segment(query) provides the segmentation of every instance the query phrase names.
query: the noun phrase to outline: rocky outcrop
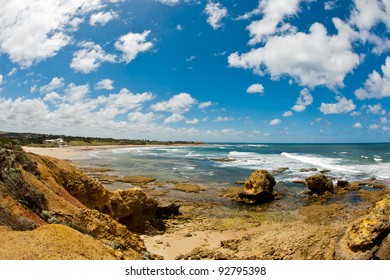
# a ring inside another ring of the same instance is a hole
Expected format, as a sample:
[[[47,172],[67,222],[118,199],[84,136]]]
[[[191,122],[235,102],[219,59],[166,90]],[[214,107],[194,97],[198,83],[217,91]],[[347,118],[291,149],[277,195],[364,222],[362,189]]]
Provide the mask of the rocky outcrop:
[[[327,192],[329,192],[333,193],[334,191],[334,187],[332,182],[329,178],[322,174],[319,174],[308,177],[305,179],[307,187],[310,189],[311,193],[315,193],[320,194]]]
[[[350,183],[351,186],[356,189],[360,189],[360,186],[367,186],[378,189],[386,189],[384,188],[388,187],[388,182],[377,180],[374,178],[370,178],[372,179],[369,179],[361,181],[355,181]]]
[[[298,171],[303,172],[314,172],[318,170],[317,168],[302,168]]]
[[[40,174],[41,172],[41,179],[51,184],[56,184],[65,188],[68,193],[89,208],[98,210],[102,212],[108,201],[110,194],[110,192],[98,182],[94,180],[84,173],[71,165],[61,160],[49,157],[38,156],[33,154],[28,154],[34,161],[38,163]]]
[[[35,155],[30,155],[35,161],[39,163],[42,179],[50,182],[54,179],[56,183],[63,187],[73,197],[89,208],[97,210],[110,216],[126,226],[132,231],[141,232],[146,230],[155,225],[161,228],[161,223],[156,219],[155,214],[157,210],[157,202],[154,198],[137,188],[133,188],[125,190],[110,192],[102,185],[74,167],[69,164],[57,159],[48,157],[43,157]],[[142,178],[136,182],[145,182],[146,178]],[[149,177],[147,181],[151,180]]]
[[[346,231],[339,243],[339,247],[337,251],[337,258],[344,259],[370,259],[377,258],[386,259],[390,254],[389,238],[390,228],[390,196],[388,196],[377,202],[372,210],[366,215],[352,223],[350,227]]]
[[[287,167],[281,167],[279,168],[278,168],[274,170],[271,171],[272,174],[278,174],[283,173],[288,170],[290,169]]]
[[[104,212],[108,214],[122,224],[127,226],[130,231],[142,232],[148,229],[149,226],[161,227],[161,222],[156,218],[156,214],[158,203],[154,198],[137,188],[111,192],[105,207]]]
[[[95,238],[96,242],[113,248],[114,252],[113,257],[119,259],[142,259],[151,257],[146,250],[143,241],[134,233],[151,229],[160,229],[163,224],[155,215],[157,208],[157,202],[150,196],[138,189],[110,192],[99,183],[67,163],[58,159],[30,154],[26,155],[18,146],[4,146],[0,144],[0,224],[10,229],[9,235],[16,235],[12,230],[28,231],[51,224],[60,224],[76,230],[81,233]],[[49,258],[45,253],[31,258]],[[5,255],[0,254],[0,259]]]
[[[189,193],[199,193],[200,191],[204,191],[204,189],[200,186],[195,184],[183,183],[175,183],[175,185],[174,189],[177,190]]]
[[[232,162],[236,161],[236,159],[226,158],[211,158],[212,161],[221,162]]]
[[[137,235],[128,230],[128,227],[120,223],[113,219],[108,215],[106,215],[96,210],[85,209],[81,209],[74,218],[73,222],[67,223],[71,226],[99,240],[104,244],[116,250],[119,259],[139,259],[150,258],[149,254],[146,250],[144,243]]]
[[[247,181],[245,181],[243,190],[237,196],[244,202],[249,204],[260,203],[268,202],[274,199],[276,193],[273,189],[276,183],[274,178],[268,171],[264,170],[257,170],[250,175]]]
[[[349,181],[345,180],[338,180],[336,185],[338,189],[340,189],[350,191],[356,191],[361,189],[360,185],[355,183],[350,183]]]
[[[375,254],[376,258],[380,259],[381,260],[390,260],[390,234],[388,234],[386,238],[382,241],[378,250]]]
[[[338,180],[337,182],[337,186],[338,188],[347,189],[350,187],[350,183],[346,180]]]

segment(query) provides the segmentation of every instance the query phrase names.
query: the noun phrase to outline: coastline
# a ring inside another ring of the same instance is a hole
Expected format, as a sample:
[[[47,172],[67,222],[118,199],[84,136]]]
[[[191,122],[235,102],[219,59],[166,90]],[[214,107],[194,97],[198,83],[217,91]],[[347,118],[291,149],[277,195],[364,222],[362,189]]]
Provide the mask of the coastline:
[[[190,144],[186,145],[180,144],[168,144],[166,145],[102,145],[80,146],[74,146],[52,147],[38,147],[22,146],[23,150],[28,153],[32,153],[44,156],[48,156],[64,160],[70,160],[79,158],[81,155],[96,151],[112,150],[117,149],[135,148],[144,147],[167,147],[194,146],[198,146],[202,144]]]
[[[125,182],[120,183],[123,189],[136,187],[151,195],[160,202],[180,204],[181,215],[164,220],[166,227],[164,231],[151,234],[144,234],[140,236],[149,252],[159,255],[165,259],[335,259],[335,253],[339,237],[343,235],[351,223],[364,214],[368,207],[372,207],[373,203],[363,202],[358,206],[339,203],[322,204],[321,201],[312,201],[308,200],[298,207],[287,198],[264,205],[251,208],[242,206],[232,207],[226,207],[223,203],[188,199],[200,196],[196,193],[186,193],[185,196],[173,199],[168,197],[164,193],[167,189],[161,189],[162,185],[161,181],[139,185]],[[77,162],[77,158],[93,151],[126,148],[136,148],[141,146],[135,145],[112,145],[108,146],[83,146],[56,148],[39,148],[23,147],[25,151],[43,155]],[[86,174],[99,181],[99,177],[93,176],[100,172],[96,170]],[[111,183],[101,183],[107,188]],[[170,188],[169,192],[178,192]],[[76,167],[83,170],[83,165]],[[170,145],[157,145],[165,147]]]

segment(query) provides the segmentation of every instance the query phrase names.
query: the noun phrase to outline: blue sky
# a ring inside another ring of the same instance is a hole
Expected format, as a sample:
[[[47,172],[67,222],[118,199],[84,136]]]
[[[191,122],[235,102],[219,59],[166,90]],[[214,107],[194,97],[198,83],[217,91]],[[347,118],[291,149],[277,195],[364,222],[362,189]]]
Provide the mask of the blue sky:
[[[264,0],[226,1],[166,0],[22,0],[18,1],[0,0],[0,130],[9,131],[140,139],[256,142],[390,142],[390,0],[317,1],[311,0]]]

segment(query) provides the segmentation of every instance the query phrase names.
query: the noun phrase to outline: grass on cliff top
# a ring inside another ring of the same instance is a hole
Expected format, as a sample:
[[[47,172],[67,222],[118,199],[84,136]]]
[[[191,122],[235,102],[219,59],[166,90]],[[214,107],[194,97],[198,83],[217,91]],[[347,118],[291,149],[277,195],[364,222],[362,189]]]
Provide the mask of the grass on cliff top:
[[[61,138],[63,139],[66,145],[75,146],[85,146],[108,145],[176,145],[181,144],[185,145],[192,144],[203,144],[199,142],[187,141],[162,141],[142,139],[120,139],[110,138],[90,137],[76,136],[54,135],[48,134],[26,133],[0,132],[0,142],[10,143],[11,142],[23,146],[31,146],[40,147],[57,146],[52,144],[43,144],[45,140]]]

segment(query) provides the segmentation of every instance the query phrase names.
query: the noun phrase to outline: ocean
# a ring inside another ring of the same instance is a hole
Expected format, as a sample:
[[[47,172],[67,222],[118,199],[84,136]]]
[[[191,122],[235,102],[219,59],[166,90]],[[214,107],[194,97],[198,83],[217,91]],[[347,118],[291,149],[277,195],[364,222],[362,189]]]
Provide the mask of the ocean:
[[[272,171],[282,167],[289,168],[285,172],[273,175],[277,182],[290,185],[293,180],[305,178],[322,170],[331,170],[326,174],[334,179],[359,180],[373,177],[383,180],[390,180],[390,143],[378,144],[259,144],[237,143],[210,143],[205,145],[191,146],[179,146],[137,147],[121,148],[110,150],[96,151],[90,154],[94,162],[112,166],[117,173],[128,175],[144,175],[159,178],[163,180],[227,186],[246,179],[254,170],[261,169]],[[318,171],[302,172],[301,168],[316,168]]]

